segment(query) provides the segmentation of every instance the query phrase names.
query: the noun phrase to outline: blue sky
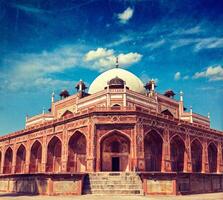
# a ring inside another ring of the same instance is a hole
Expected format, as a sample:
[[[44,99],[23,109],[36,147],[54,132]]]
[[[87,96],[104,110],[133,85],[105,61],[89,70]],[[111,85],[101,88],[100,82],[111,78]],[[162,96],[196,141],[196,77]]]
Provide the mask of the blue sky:
[[[223,1],[201,0],[177,0],[173,1],[165,0],[105,0],[101,1],[87,0],[80,1],[76,0],[57,1],[53,0],[0,0],[0,113],[0,135],[15,131],[23,128],[26,114],[31,116],[41,112],[44,106],[47,110],[50,106],[51,92],[55,91],[57,95],[63,89],[68,89],[71,94],[75,92],[74,84],[81,78],[89,85],[97,75],[106,70],[114,67],[115,56],[119,56],[120,66],[134,73],[145,82],[152,78],[157,80],[157,90],[161,93],[168,89],[174,90],[178,99],[179,90],[183,90],[186,107],[193,106],[193,111],[205,115],[210,111],[212,128],[223,130],[223,20]]]

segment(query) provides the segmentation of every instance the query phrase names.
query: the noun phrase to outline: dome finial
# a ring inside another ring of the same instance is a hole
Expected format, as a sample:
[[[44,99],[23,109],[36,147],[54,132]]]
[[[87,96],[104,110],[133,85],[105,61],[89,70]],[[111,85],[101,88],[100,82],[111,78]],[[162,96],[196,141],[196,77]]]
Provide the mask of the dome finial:
[[[120,67],[119,66],[118,55],[116,58],[116,68]]]

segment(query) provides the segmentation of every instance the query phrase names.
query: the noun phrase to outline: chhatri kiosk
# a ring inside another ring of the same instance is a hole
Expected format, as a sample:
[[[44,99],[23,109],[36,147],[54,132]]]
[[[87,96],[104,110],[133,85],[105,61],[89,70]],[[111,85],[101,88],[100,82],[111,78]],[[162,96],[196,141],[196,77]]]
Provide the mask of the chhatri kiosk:
[[[55,94],[52,95],[50,112],[44,112],[38,115],[26,118],[25,129],[0,137],[0,191],[9,192],[22,192],[53,195],[58,194],[80,194],[84,193],[107,194],[113,193],[118,194],[181,194],[223,191],[223,132],[215,130],[210,128],[210,117],[194,113],[190,107],[188,112],[184,106],[183,92],[179,92],[180,100],[174,99],[174,92],[170,89],[163,94],[157,93],[155,81],[151,80],[144,84],[137,76],[126,70],[117,66],[101,74],[93,81],[88,90],[84,82],[80,81],[76,85],[77,92],[71,95],[65,90],[60,93],[60,100],[55,101]],[[114,180],[119,181],[119,186]]]

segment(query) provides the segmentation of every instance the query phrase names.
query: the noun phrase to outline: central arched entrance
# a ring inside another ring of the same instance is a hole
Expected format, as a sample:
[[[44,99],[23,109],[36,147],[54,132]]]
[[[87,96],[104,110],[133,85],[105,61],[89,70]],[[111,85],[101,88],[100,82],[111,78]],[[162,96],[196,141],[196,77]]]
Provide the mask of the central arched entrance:
[[[121,133],[116,131],[114,131],[106,136],[101,142],[101,170],[104,171],[129,171],[129,164],[130,146],[130,141],[128,137]]]

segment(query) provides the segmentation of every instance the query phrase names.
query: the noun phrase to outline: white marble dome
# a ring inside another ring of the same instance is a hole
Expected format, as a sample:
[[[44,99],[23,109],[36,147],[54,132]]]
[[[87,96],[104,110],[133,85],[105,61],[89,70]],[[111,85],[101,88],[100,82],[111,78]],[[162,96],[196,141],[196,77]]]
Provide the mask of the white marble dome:
[[[126,70],[119,68],[114,68],[104,72],[97,77],[92,83],[89,88],[88,92],[89,94],[93,94],[103,90],[107,85],[108,81],[116,77],[120,78],[125,81],[126,85],[130,90],[140,93],[144,93],[146,92],[143,84],[141,80],[136,76],[132,73]]]

